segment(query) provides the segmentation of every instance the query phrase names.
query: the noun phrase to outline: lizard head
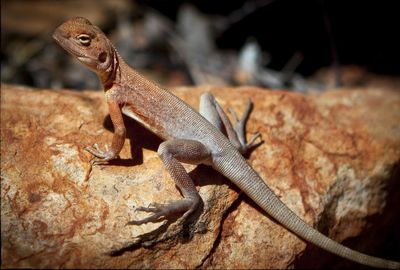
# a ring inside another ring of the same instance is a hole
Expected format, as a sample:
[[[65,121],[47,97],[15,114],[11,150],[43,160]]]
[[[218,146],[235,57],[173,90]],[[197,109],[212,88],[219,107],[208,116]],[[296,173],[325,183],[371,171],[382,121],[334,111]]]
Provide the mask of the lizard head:
[[[115,59],[115,51],[111,43],[100,29],[85,18],[81,17],[76,17],[70,19],[59,26],[54,32],[53,37],[57,43],[86,66],[98,74],[103,75],[111,70]]]

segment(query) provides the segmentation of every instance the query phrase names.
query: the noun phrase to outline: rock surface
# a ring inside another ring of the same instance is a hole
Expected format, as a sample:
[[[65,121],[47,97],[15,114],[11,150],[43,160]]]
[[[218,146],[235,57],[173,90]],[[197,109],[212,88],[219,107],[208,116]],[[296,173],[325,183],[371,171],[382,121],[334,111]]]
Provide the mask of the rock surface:
[[[224,178],[205,166],[187,166],[204,201],[204,206],[196,214],[192,225],[183,227],[173,220],[136,226],[125,226],[127,221],[144,217],[145,213],[134,211],[134,206],[179,199],[180,195],[156,154],[159,139],[131,120],[125,119],[129,128],[126,143],[119,159],[106,166],[90,166],[91,155],[82,150],[86,145],[111,143],[112,133],[102,92],[78,92],[31,89],[2,84],[1,91],[1,240],[2,268],[21,267],[80,268],[285,268],[293,266],[295,260],[307,248],[305,243],[267,216],[245,196],[239,196],[237,189]],[[400,96],[398,92],[373,89],[340,90],[304,95],[279,91],[267,91],[250,87],[226,88],[199,87],[174,89],[174,93],[196,108],[200,94],[205,91],[213,92],[224,108],[232,107],[239,112],[243,111],[248,97],[256,103],[247,128],[249,136],[260,130],[265,141],[251,153],[249,161],[254,168],[285,203],[312,226],[322,228],[331,237],[339,241],[358,235],[370,224],[370,216],[379,216],[384,210],[393,191],[386,188],[391,186],[390,176],[400,158]]]

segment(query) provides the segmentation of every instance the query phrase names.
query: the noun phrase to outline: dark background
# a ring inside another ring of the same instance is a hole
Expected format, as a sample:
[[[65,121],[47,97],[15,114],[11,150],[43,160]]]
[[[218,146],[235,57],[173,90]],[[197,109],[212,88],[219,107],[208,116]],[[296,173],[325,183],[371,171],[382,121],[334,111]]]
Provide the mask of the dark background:
[[[264,50],[269,52],[272,56],[272,67],[279,69],[285,64],[294,52],[299,51],[305,55],[304,61],[298,69],[303,75],[310,75],[320,68],[332,64],[332,56],[330,48],[330,38],[334,38],[340,64],[356,64],[367,68],[371,71],[382,73],[400,75],[400,42],[398,37],[400,33],[400,18],[398,5],[397,1],[382,1],[310,0],[303,1],[293,0],[277,0],[262,8],[235,24],[218,38],[218,45],[222,48],[230,48],[239,49],[249,36],[255,37],[259,42]],[[239,8],[247,1],[236,0],[228,1],[153,1],[138,1],[147,4],[162,12],[171,18],[175,18],[179,6],[184,2],[191,2],[204,13],[226,15]],[[330,33],[325,22],[327,18],[330,26]]]
[[[111,1],[51,1],[47,0],[25,1],[21,0],[7,1],[2,0],[1,5],[1,64],[2,82],[22,84],[39,87],[54,88],[66,87],[78,89],[85,88],[100,88],[97,79],[58,47],[51,38],[52,31],[67,18],[75,16],[86,16],[101,27],[107,35],[113,37],[119,20],[123,18],[133,26],[141,24],[144,16],[149,10],[155,10],[175,24],[179,8],[185,3],[190,3],[208,18],[211,25],[217,22],[216,18],[224,18],[247,5],[261,5],[255,11],[233,23],[220,32],[216,32],[214,42],[219,52],[231,51],[237,54],[250,37],[259,43],[263,52],[269,55],[268,69],[280,71],[295,53],[301,53],[303,60],[295,71],[306,78],[325,67],[355,65],[369,72],[397,77],[400,75],[400,43],[398,39],[400,22],[397,5],[397,1],[376,1],[312,0],[300,1],[296,0],[254,1],[233,0],[227,1],[169,1],[165,0]],[[121,53],[128,63],[146,72],[160,74],[151,76],[168,85],[186,85],[194,83],[188,78],[186,69],[168,49],[143,48],[130,56],[130,52],[135,52],[136,39],[132,38],[132,44],[122,41],[128,48]],[[145,56],[148,57],[142,66],[134,61]],[[124,6],[110,9],[110,5]],[[166,78],[158,78],[166,75],[170,76]]]

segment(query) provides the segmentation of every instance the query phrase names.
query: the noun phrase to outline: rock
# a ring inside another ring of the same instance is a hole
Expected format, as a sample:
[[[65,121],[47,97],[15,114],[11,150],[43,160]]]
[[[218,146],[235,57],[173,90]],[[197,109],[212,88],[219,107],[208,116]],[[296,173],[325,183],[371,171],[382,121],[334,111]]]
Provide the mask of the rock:
[[[353,65],[341,66],[339,71],[340,77],[340,82],[343,87],[349,87],[353,88],[358,87],[366,87],[377,89],[386,89],[395,90],[399,89],[400,85],[400,77],[398,76],[385,75],[368,72],[367,70],[359,66]],[[336,74],[335,70],[331,67],[325,67],[320,69],[307,80],[310,86],[313,86],[320,89],[331,89],[336,87]]]
[[[174,220],[135,226],[124,226],[128,221],[145,217],[147,213],[135,212],[133,207],[179,199],[180,194],[157,156],[156,150],[160,140],[132,120],[126,119],[128,135],[119,159],[106,166],[90,166],[91,155],[82,150],[87,145],[111,143],[112,134],[103,93],[87,91],[78,93],[72,91],[31,89],[3,84],[1,88],[1,221],[2,267],[70,268],[285,268],[293,266],[296,257],[305,251],[307,244],[268,217],[244,195],[239,197],[238,190],[226,179],[206,166],[187,166],[204,201],[203,207],[194,215],[192,224],[183,226]],[[249,136],[260,130],[265,141],[251,153],[249,161],[254,168],[286,204],[311,225],[326,230],[329,236],[339,241],[359,235],[370,225],[370,216],[380,216],[395,189],[385,190],[391,184],[390,175],[400,158],[400,97],[399,92],[369,89],[339,90],[305,95],[280,91],[268,91],[251,87],[231,88],[214,88],[210,87],[186,88],[182,87],[172,91],[196,108],[201,93],[208,90],[216,96],[224,108],[232,107],[239,112],[243,111],[248,97],[254,101],[255,106],[247,127]],[[390,219],[377,219],[385,223],[385,227],[390,225]]]

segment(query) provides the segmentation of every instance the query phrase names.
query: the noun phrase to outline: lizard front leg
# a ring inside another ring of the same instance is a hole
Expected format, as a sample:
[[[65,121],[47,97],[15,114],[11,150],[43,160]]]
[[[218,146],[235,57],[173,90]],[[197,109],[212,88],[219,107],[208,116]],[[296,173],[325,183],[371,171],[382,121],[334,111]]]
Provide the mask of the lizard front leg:
[[[196,165],[202,163],[211,164],[211,153],[206,146],[199,142],[194,140],[175,139],[161,143],[158,149],[158,154],[162,160],[167,170],[180,190],[184,198],[178,201],[174,201],[164,204],[153,203],[148,207],[138,207],[137,210],[154,213],[150,216],[141,220],[127,222],[130,225],[138,225],[150,222],[156,222],[162,217],[167,217],[173,214],[180,213],[184,213],[182,217],[183,220],[197,209],[201,200],[201,198],[192,180],[181,163],[182,162]]]
[[[92,146],[85,147],[85,150],[89,152],[98,158],[92,164],[100,164],[107,163],[108,161],[116,158],[120,152],[123,146],[125,139],[126,134],[126,130],[121,112],[121,108],[118,102],[114,100],[110,100],[108,103],[110,117],[114,126],[114,133],[111,146],[109,150],[106,144],[106,151],[101,151],[96,143],[93,148]]]

